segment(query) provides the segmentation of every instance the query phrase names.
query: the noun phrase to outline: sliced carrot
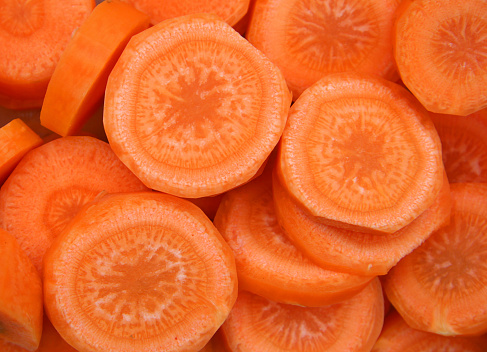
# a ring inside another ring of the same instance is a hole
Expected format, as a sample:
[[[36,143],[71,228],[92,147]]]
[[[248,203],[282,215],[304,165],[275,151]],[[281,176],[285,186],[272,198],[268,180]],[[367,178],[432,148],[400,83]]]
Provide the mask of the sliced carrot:
[[[391,303],[412,328],[444,335],[479,335],[487,332],[487,271],[486,267],[487,239],[485,235],[487,230],[487,184],[477,183],[457,183],[451,185],[452,207],[451,221],[449,225],[432,234],[425,243],[403,259],[385,276],[383,281],[385,292]]]
[[[247,182],[258,173],[266,159],[278,142],[284,128],[291,100],[290,94],[279,70],[261,53],[224,22],[211,15],[200,14],[180,17],[165,21],[133,37],[121,56],[109,78],[105,100],[104,123],[108,139],[112,148],[124,163],[149,187],[156,190],[186,198],[197,198],[219,194]]]
[[[121,162],[106,143],[91,137],[72,136],[56,139],[29,152],[17,166],[0,190],[0,225],[16,237],[23,249],[31,259],[38,270],[41,271],[43,255],[54,239],[84,204],[92,200],[101,192],[126,192],[148,190]]]
[[[30,260],[20,247],[14,236],[0,228],[0,258],[2,258],[2,264],[0,267],[0,339],[17,345],[31,351],[35,350],[39,345],[42,331],[43,313],[43,302],[41,278]]]
[[[448,1],[447,6],[444,2],[435,0],[404,0],[398,9],[393,40],[395,60],[403,82],[426,108],[432,112],[464,116],[487,107],[487,47],[486,43],[487,29],[487,2],[479,0]]]
[[[62,54],[49,83],[40,115],[41,124],[61,136],[71,135],[78,132],[102,101],[109,75],[120,55],[131,37],[149,27],[149,17],[125,2],[114,0],[101,2],[76,32]]]
[[[222,326],[221,330],[229,350],[233,352],[264,351],[271,352],[284,351],[303,352],[313,351],[342,352],[369,351],[378,337],[382,327],[384,316],[382,291],[377,277],[362,291],[351,299],[332,305],[317,307],[302,307],[274,302],[245,291],[240,292],[235,305],[226,321]]]
[[[61,54],[70,39],[72,34],[88,16],[95,6],[94,0],[74,0],[58,1],[54,0],[34,1],[10,0],[2,2],[2,16],[0,22],[0,73],[0,105],[11,108],[33,108],[40,107],[46,91],[48,83]]]
[[[393,81],[398,77],[393,58],[392,41],[394,14],[400,0],[353,0],[337,1],[299,0],[256,0],[246,36],[251,43],[261,50],[282,70],[295,99],[307,88],[327,74],[348,71],[357,71],[376,74]]]
[[[433,124],[427,112],[410,93],[398,85],[380,78],[360,73],[341,73],[327,76],[308,89],[292,106],[282,138],[278,166],[278,174],[281,181],[291,194],[313,215],[327,224],[363,232],[378,233],[393,233],[410,223],[430,206],[437,196],[443,183],[443,167],[441,157],[441,144]]]
[[[83,208],[68,226],[62,236],[58,237],[46,254],[44,262],[44,281],[45,307],[51,322],[65,340],[80,351],[115,351],[119,352],[136,351],[196,351],[204,347],[226,318],[237,297],[237,280],[234,257],[230,249],[212,223],[200,209],[189,201],[157,192],[142,192],[105,195]]]
[[[14,119],[6,125],[0,128],[0,185],[5,181],[15,167],[26,153],[43,143],[42,139],[33,131],[20,119]]]
[[[487,108],[466,117],[461,117],[457,116],[432,113],[430,114],[437,130],[442,144],[442,157],[449,180],[453,183],[461,182],[487,182]]]

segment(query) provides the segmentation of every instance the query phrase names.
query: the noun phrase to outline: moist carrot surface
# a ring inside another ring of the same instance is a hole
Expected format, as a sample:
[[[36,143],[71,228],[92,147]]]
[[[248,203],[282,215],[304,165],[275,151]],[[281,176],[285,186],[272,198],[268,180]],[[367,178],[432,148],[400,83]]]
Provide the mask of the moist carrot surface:
[[[156,192],[138,192],[127,194],[112,194],[101,197],[83,208],[47,252],[44,262],[44,304],[51,322],[65,340],[80,351],[196,351],[204,347],[226,318],[237,297],[237,280],[234,257],[229,247],[211,222],[198,207],[186,200]]]

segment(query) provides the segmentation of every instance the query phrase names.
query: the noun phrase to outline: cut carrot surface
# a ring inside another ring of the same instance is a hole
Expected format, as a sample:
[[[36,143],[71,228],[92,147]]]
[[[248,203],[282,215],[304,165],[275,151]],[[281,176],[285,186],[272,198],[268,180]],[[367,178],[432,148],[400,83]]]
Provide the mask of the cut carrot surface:
[[[197,198],[219,194],[247,182],[258,173],[268,156],[277,144],[284,128],[291,101],[291,97],[281,73],[274,65],[227,24],[211,15],[202,14],[180,17],[164,21],[133,37],[122,54],[109,78],[105,100],[104,125],[111,147],[123,162],[150,188],[185,198]]]
[[[101,192],[125,192],[148,190],[121,162],[106,143],[91,137],[72,136],[56,139],[33,150],[25,155],[0,190],[0,226],[16,237],[22,248],[31,259],[38,270],[42,269],[42,258],[46,250],[80,208],[84,204],[92,200]]]
[[[123,1],[114,0],[101,2],[76,32],[62,54],[49,83],[40,115],[41,124],[61,136],[71,135],[77,132],[102,102],[109,74],[129,40],[134,35],[149,27],[149,17]]]
[[[443,1],[431,0],[404,0],[398,8],[393,41],[396,64],[403,82],[426,108],[432,112],[465,116],[487,107],[487,47],[485,39],[487,35],[487,3],[482,0],[449,1],[447,7]]]
[[[434,233],[420,247],[404,258],[385,276],[383,281],[385,292],[391,303],[412,328],[444,335],[479,335],[487,332],[487,272],[486,264],[487,248],[487,184],[477,183],[451,183],[452,211],[450,224]]]
[[[203,348],[227,317],[236,299],[237,293],[237,278],[234,258],[231,250],[212,223],[200,209],[190,202],[173,196],[154,192],[103,195],[82,209],[48,251],[44,261],[44,287],[45,307],[51,322],[65,340],[80,351],[144,351],[148,352],[195,351]]]
[[[363,232],[378,233],[394,233],[410,223],[430,206],[438,194],[443,183],[443,169],[440,140],[427,112],[410,93],[398,85],[377,77],[358,73],[344,73],[327,76],[305,91],[291,108],[280,146],[280,154],[277,168],[280,181],[300,204],[321,221],[327,224]]]
[[[262,351],[273,352],[282,351],[305,352],[339,352],[348,351],[352,352],[369,351],[378,337],[383,323],[383,301],[381,287],[377,277],[362,291],[352,298],[338,304],[319,307],[302,307],[274,302],[245,291],[240,292],[235,305],[221,329],[229,351],[235,352]]]
[[[0,339],[31,351],[35,350],[39,345],[42,331],[43,315],[43,302],[41,278],[30,260],[20,247],[14,236],[0,228],[0,258],[2,258],[2,263],[0,266]]]
[[[254,45],[261,50],[282,70],[295,99],[307,88],[327,74],[350,71],[359,71],[379,75],[394,82],[398,77],[393,58],[392,39],[394,15],[400,0],[352,0],[338,1],[304,0],[256,0],[245,37]]]
[[[46,91],[48,83],[61,54],[70,39],[72,34],[88,16],[95,6],[94,0],[68,0],[64,1],[46,0],[25,1],[17,0],[2,1],[2,16],[0,22],[0,80],[0,103],[3,107],[28,109],[40,107]]]

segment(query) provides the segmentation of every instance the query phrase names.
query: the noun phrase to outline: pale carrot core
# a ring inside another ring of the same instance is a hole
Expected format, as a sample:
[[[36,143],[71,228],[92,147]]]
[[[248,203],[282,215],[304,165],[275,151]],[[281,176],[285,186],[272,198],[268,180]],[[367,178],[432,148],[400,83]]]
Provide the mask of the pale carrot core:
[[[0,27],[14,36],[28,36],[38,30],[42,25],[45,17],[44,10],[44,1],[20,0],[16,0],[14,1],[5,1],[2,5],[2,16],[0,16]]]

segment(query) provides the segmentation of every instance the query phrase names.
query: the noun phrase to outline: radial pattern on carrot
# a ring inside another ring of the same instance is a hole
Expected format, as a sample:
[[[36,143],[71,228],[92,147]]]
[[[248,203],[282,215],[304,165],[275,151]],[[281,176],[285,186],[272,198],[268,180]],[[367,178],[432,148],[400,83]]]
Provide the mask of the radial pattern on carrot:
[[[203,348],[227,317],[236,299],[237,293],[237,278],[234,258],[231,250],[212,223],[200,209],[189,201],[157,192],[132,193],[104,195],[82,209],[69,225],[63,234],[57,238],[46,254],[44,262],[44,304],[51,322],[65,340],[80,351],[91,352],[108,350],[121,352],[144,351],[148,352],[195,351]]]

